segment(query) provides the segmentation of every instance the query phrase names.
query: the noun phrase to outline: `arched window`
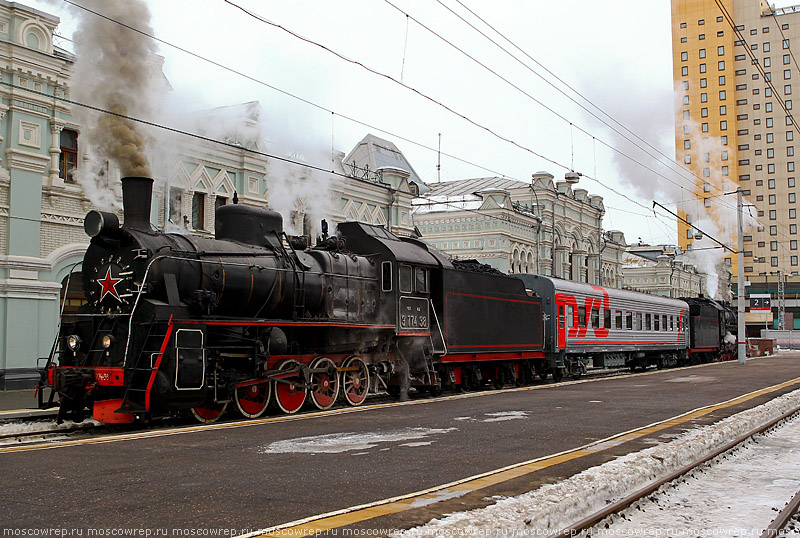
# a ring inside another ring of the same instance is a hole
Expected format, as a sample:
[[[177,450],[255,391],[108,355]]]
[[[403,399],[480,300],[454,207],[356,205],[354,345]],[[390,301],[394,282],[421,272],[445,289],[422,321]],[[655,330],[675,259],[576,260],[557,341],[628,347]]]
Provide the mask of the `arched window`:
[[[73,170],[77,169],[78,157],[78,135],[77,131],[69,129],[62,129],[60,136],[60,150],[61,152],[59,160],[59,177],[69,183],[75,183],[76,180],[73,176]]]

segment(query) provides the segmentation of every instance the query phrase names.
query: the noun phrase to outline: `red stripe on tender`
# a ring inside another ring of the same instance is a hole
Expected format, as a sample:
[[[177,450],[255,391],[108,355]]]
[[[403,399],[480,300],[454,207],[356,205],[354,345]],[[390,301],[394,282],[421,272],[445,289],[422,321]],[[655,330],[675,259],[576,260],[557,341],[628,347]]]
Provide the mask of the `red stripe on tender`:
[[[538,304],[538,301],[531,300],[515,299],[511,299],[495,297],[484,296],[472,294],[459,293],[453,292],[448,292],[448,295],[453,295],[483,299],[507,302],[515,302],[527,304]]]
[[[448,348],[499,348],[522,347],[540,347],[540,344],[530,344],[520,343],[518,344],[497,344],[475,345],[454,345],[448,344]]]
[[[181,320],[181,324],[203,324],[211,326],[276,326],[299,327],[331,327],[356,328],[394,330],[396,326],[382,325],[355,324],[328,322],[273,322],[269,321],[261,322],[239,321],[211,321],[189,320]]]
[[[461,362],[484,361],[520,359],[544,358],[544,352],[529,352],[507,353],[473,353],[449,354],[442,357],[441,360],[443,363],[452,362]]]

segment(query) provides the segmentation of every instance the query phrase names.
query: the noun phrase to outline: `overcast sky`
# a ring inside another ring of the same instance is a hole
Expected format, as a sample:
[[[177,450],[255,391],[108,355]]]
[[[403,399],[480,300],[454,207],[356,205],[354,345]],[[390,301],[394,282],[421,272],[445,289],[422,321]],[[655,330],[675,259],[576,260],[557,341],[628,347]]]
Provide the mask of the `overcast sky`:
[[[668,204],[689,196],[690,180],[635,147],[541,79],[539,74],[595,113],[604,116],[534,63],[534,59],[658,150],[651,149],[628,132],[624,134],[662,161],[674,158],[674,144],[670,6],[666,0],[618,0],[611,2],[564,0],[554,2],[513,0],[351,0],[336,2],[312,0],[151,0],[152,21],[157,37],[320,106],[322,110],[163,44],[158,47],[165,59],[164,72],[173,87],[172,102],[177,109],[201,109],[260,100],[266,113],[271,143],[312,160],[335,149],[346,153],[368,132],[391,140],[400,148],[425,182],[437,182],[435,150],[441,132],[442,181],[498,175],[530,182],[531,173],[544,169],[560,179],[569,168],[585,174],[578,186],[604,197],[607,211],[603,228],[623,230],[628,242],[677,243],[674,221],[661,211],[653,218],[652,200]],[[70,37],[75,25],[67,5],[58,0],[22,2],[62,18],[60,33]],[[380,73],[381,77],[245,13],[230,3],[244,7],[270,21]],[[523,61],[514,60],[448,10],[453,10]],[[466,6],[510,41],[506,41],[466,10]],[[428,97],[422,96],[386,78],[390,77]],[[431,33],[437,33],[461,51]],[[449,112],[431,99],[459,114]]]

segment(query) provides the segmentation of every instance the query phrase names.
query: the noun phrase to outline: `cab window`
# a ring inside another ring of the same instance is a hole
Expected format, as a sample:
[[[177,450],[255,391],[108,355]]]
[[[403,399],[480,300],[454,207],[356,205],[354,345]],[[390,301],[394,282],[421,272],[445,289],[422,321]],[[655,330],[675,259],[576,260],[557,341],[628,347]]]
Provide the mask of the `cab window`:
[[[382,291],[387,292],[392,291],[392,263],[388,261],[384,261],[381,265],[382,275]]]
[[[428,270],[425,268],[417,267],[415,271],[416,275],[416,291],[419,293],[428,293]]]
[[[399,271],[399,287],[401,292],[410,293],[412,290],[412,267],[407,265],[401,265]]]

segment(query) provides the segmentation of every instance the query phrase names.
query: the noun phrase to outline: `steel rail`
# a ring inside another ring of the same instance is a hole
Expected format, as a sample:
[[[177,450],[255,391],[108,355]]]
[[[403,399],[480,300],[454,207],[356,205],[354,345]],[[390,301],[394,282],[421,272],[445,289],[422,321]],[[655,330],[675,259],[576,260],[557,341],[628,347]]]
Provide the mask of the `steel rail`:
[[[788,524],[800,507],[800,491],[798,491],[785,507],[763,532],[759,538],[773,538],[786,535],[780,531],[782,531],[786,528]]]
[[[695,460],[664,477],[642,488],[565,528],[553,536],[574,538],[578,534],[591,528],[611,516],[621,512],[640,500],[656,492],[663,486],[680,478],[693,470],[741,444],[754,436],[767,431],[796,414],[800,413],[800,406],[762,425],[757,427],[716,449],[710,453]],[[795,498],[800,504],[800,493]],[[774,538],[774,534],[770,536]]]

